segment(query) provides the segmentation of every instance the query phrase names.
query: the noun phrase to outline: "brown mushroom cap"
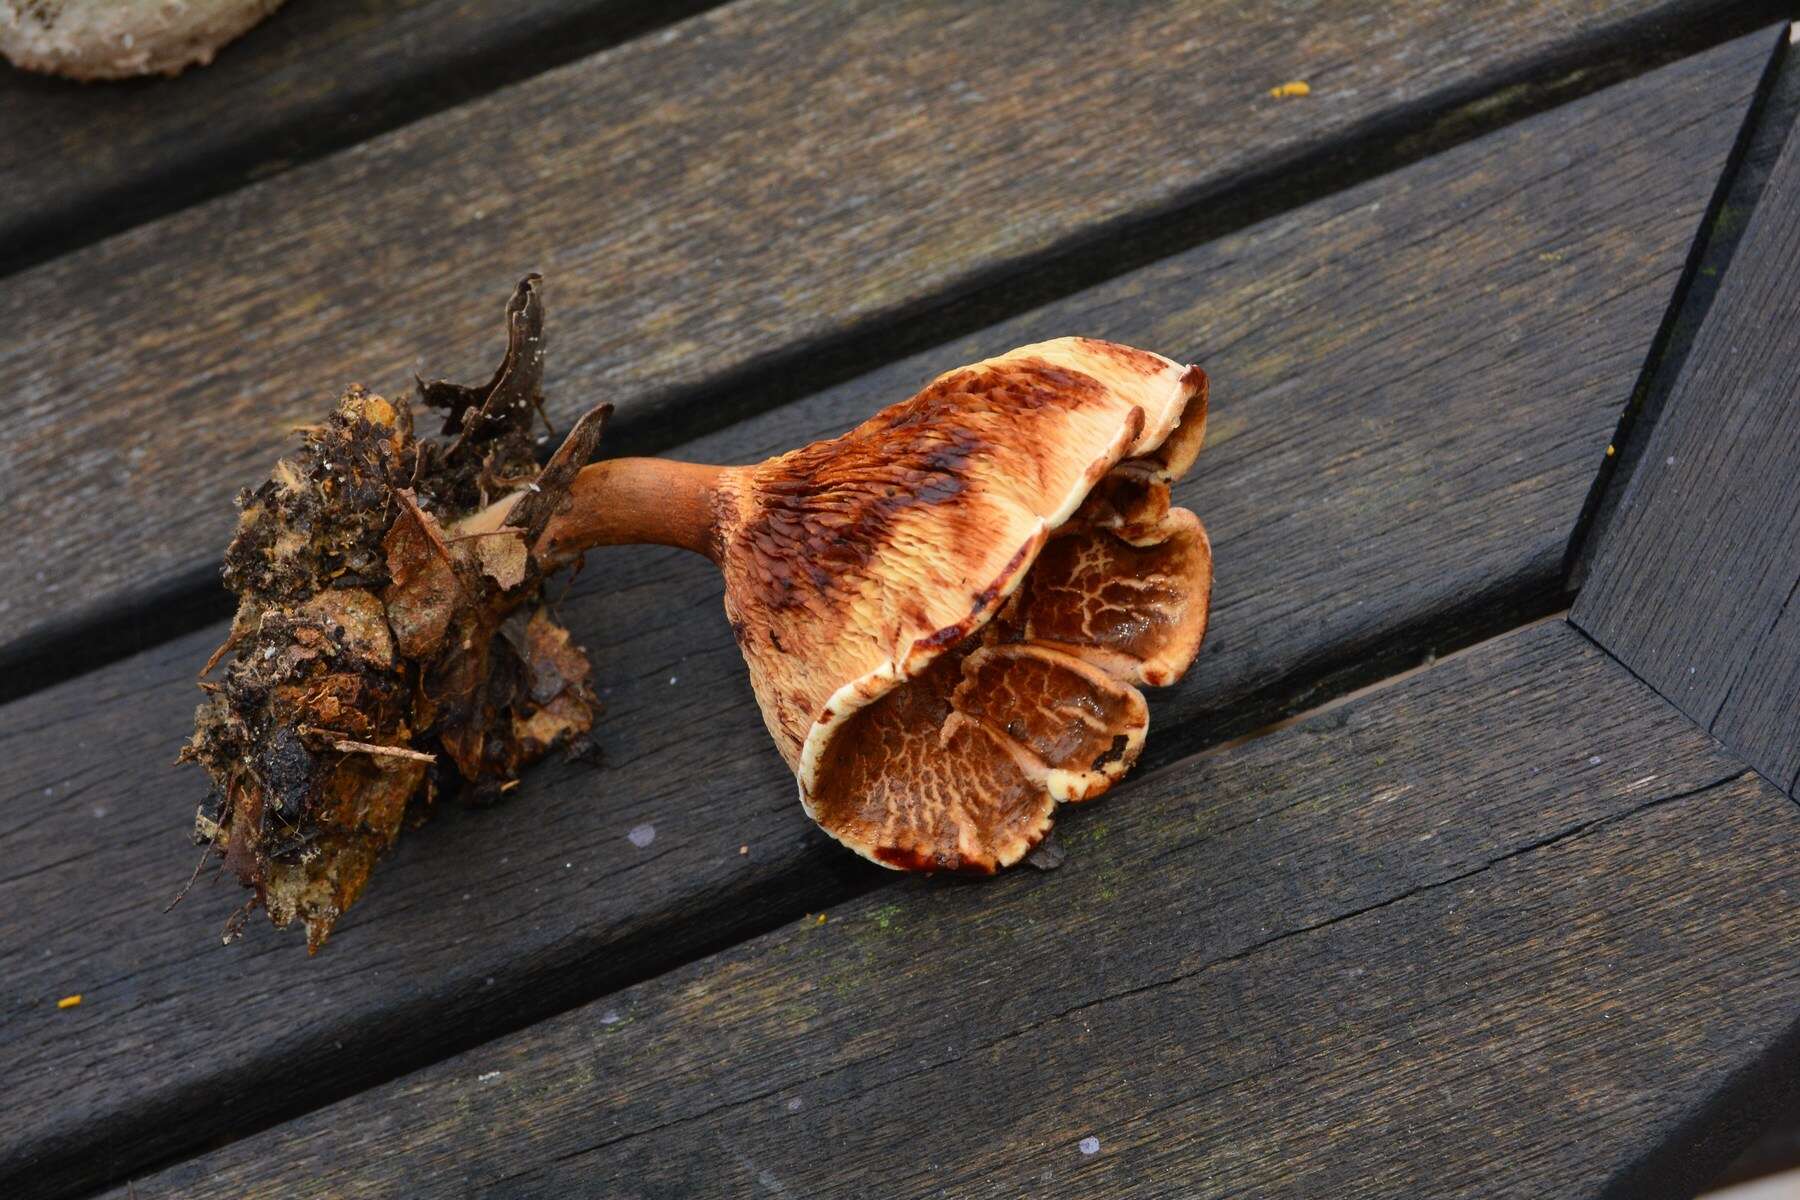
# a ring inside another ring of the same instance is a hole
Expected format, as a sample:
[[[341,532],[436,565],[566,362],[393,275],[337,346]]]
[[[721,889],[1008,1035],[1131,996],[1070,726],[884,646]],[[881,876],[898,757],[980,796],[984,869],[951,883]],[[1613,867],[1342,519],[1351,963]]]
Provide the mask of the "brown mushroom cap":
[[[718,528],[728,608],[767,726],[799,782],[802,805],[830,834],[864,856],[893,867],[990,871],[1017,861],[1048,832],[1055,803],[1098,796],[1129,767],[1141,749],[1148,716],[1136,684],[1172,684],[1192,661],[1204,632],[1211,577],[1210,549],[1197,517],[1169,506],[1168,483],[1190,467],[1204,437],[1206,375],[1154,354],[1092,339],[1064,337],[949,372],[845,435],[727,474],[720,490]]]

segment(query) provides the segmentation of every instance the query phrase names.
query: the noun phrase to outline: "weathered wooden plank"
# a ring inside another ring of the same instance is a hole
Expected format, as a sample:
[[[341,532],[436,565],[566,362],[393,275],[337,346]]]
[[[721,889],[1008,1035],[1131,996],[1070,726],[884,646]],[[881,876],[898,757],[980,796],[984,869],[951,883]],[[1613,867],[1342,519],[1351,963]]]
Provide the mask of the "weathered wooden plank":
[[[0,1109],[0,1189],[96,1181],[216,1135],[355,1089],[724,943],[794,910],[873,884],[877,877],[809,826],[756,715],[709,564],[672,551],[636,547],[600,554],[562,612],[594,655],[609,708],[600,732],[607,769],[551,764],[532,772],[511,803],[484,813],[449,811],[407,838],[319,961],[264,929],[230,952],[212,942],[232,899],[204,890],[167,918],[156,914],[190,861],[181,838],[201,784],[158,768],[186,732],[194,696],[185,683],[220,631],[203,632],[0,710],[0,843],[7,865],[0,882],[0,1064],[13,1102]],[[1333,671],[1360,679],[1501,619],[1559,604],[1561,559],[1596,466],[1660,318],[1760,67],[1760,52],[1736,48],[1687,62],[690,445],[691,458],[747,461],[848,425],[939,369],[1007,346],[1074,329],[1183,354],[1202,349],[1214,381],[1213,444],[1179,497],[1208,521],[1219,565],[1212,638],[1189,681],[1154,699],[1152,756],[1245,730]],[[648,822],[657,839],[641,850],[624,835]],[[55,998],[84,993],[80,1009],[57,1011]]]
[[[650,4],[640,0],[544,0],[498,5],[462,0],[338,0],[288,5],[221,54],[210,67],[180,76],[89,87],[0,67],[0,112],[7,115],[0,145],[0,271],[7,271],[281,170],[693,12],[701,3]]]
[[[205,586],[231,524],[230,497],[346,381],[396,389],[414,368],[457,376],[486,367],[497,300],[529,268],[548,274],[557,311],[549,387],[561,419],[604,397],[620,404],[622,422],[667,420],[675,404],[709,397],[693,411],[750,403],[729,390],[751,370],[802,369],[809,355],[1107,230],[1203,199],[1354,137],[1397,127],[1645,24],[1719,10],[1704,0],[1516,0],[1507,4],[1394,6],[1365,0],[1317,13],[1242,0],[1099,6],[1067,0],[959,7],[747,0],[541,76],[11,278],[0,294],[0,375],[9,381],[11,421],[0,471],[0,525],[15,531],[12,553],[33,568],[0,578],[0,663],[11,664],[90,628],[107,637],[148,599],[187,598]],[[1312,81],[1310,97],[1278,101],[1268,89],[1296,77]]]
[[[1800,519],[1800,287],[1800,138],[1791,134],[1621,506],[1618,517],[1575,610],[1575,621],[1652,685],[1791,795],[1800,787]]]
[[[910,883],[790,927],[135,1184],[137,1196],[281,1196],[303,1186],[335,1195],[1032,1195],[1598,1196],[1659,1154],[1674,1131],[1785,1034],[1800,1003],[1800,969],[1786,949],[1800,929],[1800,812],[1560,619],[1518,632],[1269,738],[1174,764],[1070,822],[1071,861],[1054,875],[1012,875],[990,889]],[[1689,1195],[1663,1176],[1625,1194]]]
[[[1649,441],[1738,247],[1757,203],[1779,159],[1791,127],[1800,116],[1800,63],[1785,50],[1774,57],[1735,159],[1696,244],[1681,294],[1648,361],[1632,404],[1615,438],[1616,450],[1596,479],[1593,503],[1567,569],[1570,594],[1580,591],[1614,520],[1619,503]]]

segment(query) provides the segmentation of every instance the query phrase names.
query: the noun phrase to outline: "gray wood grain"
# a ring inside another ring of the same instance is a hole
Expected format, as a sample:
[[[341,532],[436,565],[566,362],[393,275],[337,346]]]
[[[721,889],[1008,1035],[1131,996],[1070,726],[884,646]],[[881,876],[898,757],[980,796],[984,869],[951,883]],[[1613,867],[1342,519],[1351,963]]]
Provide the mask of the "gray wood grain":
[[[1800,968],[1787,949],[1800,929],[1800,812],[1560,619],[1509,635],[1273,736],[1171,765],[1070,821],[1070,862],[1054,874],[1009,875],[992,887],[897,886],[784,929],[135,1184],[137,1196],[567,1196],[1486,1196],[1687,1196],[1678,1173],[1640,1174],[1678,1138],[1686,1163],[1707,1169],[1704,1131],[1682,1127],[1765,1062],[1800,1008]]]
[[[1746,231],[1747,222],[1772,174],[1794,123],[1800,118],[1800,63],[1784,47],[1773,59],[1743,139],[1699,238],[1676,307],[1668,318],[1618,435],[1616,451],[1596,480],[1591,511],[1567,572],[1571,592],[1579,592],[1613,523],[1618,506],[1656,428],[1658,418],[1680,377],[1682,368]]]
[[[603,399],[619,404],[621,427],[756,399],[719,393],[745,372],[799,364],[837,339],[898,322],[971,287],[1020,271],[1047,253],[1223,192],[1335,145],[1485,92],[1621,31],[1714,9],[1688,0],[1522,0],[1484,5],[1354,2],[1318,12],[1243,0],[1094,5],[1064,0],[962,6],[746,1],[601,53],[9,278],[0,295],[0,377],[9,381],[10,421],[0,462],[0,517],[27,572],[0,572],[0,662],[96,626],[108,636],[149,598],[191,600],[231,531],[230,497],[348,381],[401,389],[412,373],[473,377],[490,364],[496,315],[512,283],[529,269],[545,272],[553,318],[548,384],[561,420]],[[1268,89],[1295,78],[1311,81],[1310,97],[1274,100]]]
[[[6,114],[0,145],[0,271],[10,270],[294,165],[680,17],[702,5],[641,0],[537,0],[500,4],[461,0],[295,0],[221,54],[209,67],[179,76],[91,86],[29,74],[0,63],[0,113]]]
[[[1620,513],[1574,610],[1576,623],[1791,796],[1800,783],[1800,387],[1800,137],[1790,135],[1620,507]]]
[[[12,1195],[107,1179],[219,1135],[345,1094],[891,877],[865,868],[809,825],[756,713],[709,564],[646,546],[597,554],[561,611],[593,656],[608,709],[598,730],[606,768],[550,764],[531,773],[510,803],[486,812],[445,811],[403,841],[319,960],[262,926],[230,951],[214,941],[236,890],[201,888],[169,917],[158,912],[193,862],[184,837],[201,780],[163,768],[190,726],[192,674],[222,631],[201,632],[0,710],[0,1066],[11,1103],[0,1107],[0,1190]],[[1244,731],[1327,689],[1358,681],[1561,601],[1561,562],[1595,470],[1655,331],[1762,62],[1740,48],[1683,63],[689,445],[689,458],[748,461],[845,427],[953,364],[1048,335],[1080,331],[1205,360],[1214,384],[1210,447],[1178,496],[1208,522],[1218,563],[1212,634],[1183,685],[1153,697],[1150,762]],[[625,834],[651,823],[656,841],[640,850]],[[54,999],[77,991],[83,1005],[58,1011]]]

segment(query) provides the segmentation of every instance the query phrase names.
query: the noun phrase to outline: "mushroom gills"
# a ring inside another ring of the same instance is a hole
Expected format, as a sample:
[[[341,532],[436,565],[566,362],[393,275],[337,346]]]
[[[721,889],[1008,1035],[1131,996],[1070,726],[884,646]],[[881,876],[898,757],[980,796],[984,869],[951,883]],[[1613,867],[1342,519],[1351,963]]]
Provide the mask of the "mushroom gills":
[[[1049,647],[1000,641],[1001,629],[993,626],[933,662],[922,674],[858,711],[826,750],[809,804],[813,816],[830,834],[865,857],[894,868],[991,873],[1018,860],[1048,833],[1056,803],[1087,800],[1101,794],[1129,769],[1142,749],[1148,722],[1146,701],[1137,689],[1073,655]]]
[[[979,722],[999,737],[1021,771],[1058,802],[1080,802],[1101,794],[1129,768],[1141,751],[1148,720],[1147,707],[1141,692],[1076,657],[1038,644],[983,646],[963,660],[962,679],[952,697],[953,712],[946,723],[946,733],[965,722]]]
[[[895,868],[990,873],[1016,862],[1047,834],[1056,804],[1097,798],[1130,769],[1141,751],[1148,723],[1146,703],[1135,685],[1161,686],[1174,682],[1194,657],[1205,631],[1212,572],[1210,544],[1196,515],[1173,506],[1158,464],[1132,459],[1116,467],[1067,522],[1053,531],[1034,565],[996,619],[910,680],[854,713],[827,748],[808,802],[809,812],[832,836],[872,860]]]
[[[1152,521],[1128,518],[1111,525],[1117,511],[1102,503],[1056,531],[998,621],[1017,640],[1060,649],[1125,680],[1157,687],[1173,683],[1193,660],[1205,632],[1212,575],[1210,543],[1198,518],[1190,510],[1168,507],[1167,486],[1159,482],[1150,489],[1162,493]]]

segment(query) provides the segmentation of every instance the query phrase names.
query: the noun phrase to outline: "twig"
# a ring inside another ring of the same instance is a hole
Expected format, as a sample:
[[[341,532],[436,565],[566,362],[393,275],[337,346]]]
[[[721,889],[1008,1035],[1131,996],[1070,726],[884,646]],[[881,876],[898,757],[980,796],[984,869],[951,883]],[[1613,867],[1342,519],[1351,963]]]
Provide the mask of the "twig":
[[[206,862],[213,848],[210,843],[202,849],[200,858],[194,870],[186,884],[161,912],[165,914],[173,910],[189,892],[197,879]]]
[[[367,743],[346,738],[335,731],[303,725],[297,728],[301,734],[332,738],[331,747],[340,751],[399,758],[430,763],[436,763],[436,755],[407,748]]]
[[[508,526],[490,530],[465,533],[447,536],[443,539],[446,544],[459,542],[465,540],[505,534],[519,534],[521,531],[513,527]]]

